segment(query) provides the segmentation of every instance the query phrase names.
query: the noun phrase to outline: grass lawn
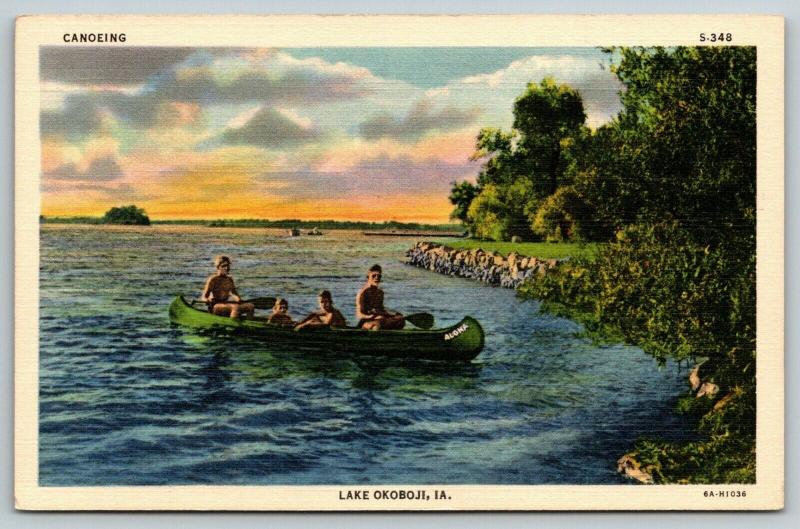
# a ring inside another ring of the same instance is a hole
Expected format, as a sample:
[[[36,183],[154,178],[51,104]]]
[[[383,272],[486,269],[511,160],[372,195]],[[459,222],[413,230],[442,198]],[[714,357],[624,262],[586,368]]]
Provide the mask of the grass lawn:
[[[454,248],[467,249],[480,248],[488,252],[496,251],[502,254],[506,255],[514,251],[524,256],[536,257],[540,259],[559,258],[574,256],[592,256],[600,246],[600,243],[560,243],[538,242],[524,242],[518,243],[489,241],[473,239],[440,239],[434,241]]]

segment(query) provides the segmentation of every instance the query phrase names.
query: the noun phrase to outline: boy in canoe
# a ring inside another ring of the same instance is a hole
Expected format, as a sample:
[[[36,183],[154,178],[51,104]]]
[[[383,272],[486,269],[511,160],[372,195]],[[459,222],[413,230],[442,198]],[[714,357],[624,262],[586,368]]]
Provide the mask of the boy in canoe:
[[[272,310],[273,310],[267,321],[272,324],[283,326],[294,326],[294,322],[288,312],[288,302],[286,299],[278,297],[276,300]]]
[[[225,255],[218,255],[214,261],[216,273],[210,276],[205,285],[201,299],[209,306],[209,311],[216,315],[235,317],[241,316],[253,316],[255,308],[252,303],[243,303],[236,290],[234,280],[229,274],[231,267],[231,259]]]
[[[322,290],[318,296],[318,301],[320,310],[313,312],[298,324],[294,329],[299,330],[311,327],[345,327],[347,324],[345,319],[341,312],[333,306],[332,295],[328,290]]]
[[[405,326],[405,320],[402,314],[386,310],[384,306],[384,293],[379,286],[382,279],[382,268],[376,263],[369,270],[367,276],[367,282],[357,295],[356,300],[356,316],[359,321],[358,326],[366,330],[401,329]]]

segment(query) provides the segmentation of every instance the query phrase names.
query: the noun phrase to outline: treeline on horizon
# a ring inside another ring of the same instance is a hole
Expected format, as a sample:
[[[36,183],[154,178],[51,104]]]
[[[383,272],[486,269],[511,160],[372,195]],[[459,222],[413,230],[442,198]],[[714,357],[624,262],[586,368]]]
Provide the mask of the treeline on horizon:
[[[288,229],[294,228],[301,229],[310,229],[317,228],[321,230],[332,229],[352,230],[409,231],[459,232],[465,230],[461,224],[432,224],[392,221],[376,222],[358,221],[320,220],[313,221],[294,219],[271,220],[265,219],[186,219],[166,220],[150,220],[149,223],[153,225],[192,225],[212,227],[242,227]],[[57,224],[109,224],[105,217],[78,216],[70,217],[51,217],[41,216],[39,222]]]
[[[657,483],[752,483],[755,479],[755,359],[756,51],[754,47],[679,47],[675,48],[615,48],[609,66],[622,84],[620,114],[595,130],[589,129],[580,92],[548,78],[529,85],[514,104],[512,130],[485,128],[478,133],[474,158],[484,161],[476,182],[455,182],[449,198],[455,207],[452,217],[463,222],[475,238],[497,240],[605,241],[595,258],[573,258],[553,273],[525,284],[520,295],[540,299],[547,310],[575,318],[598,336],[610,336],[638,345],[662,362],[670,359],[700,365],[699,375],[712,395],[700,398],[689,392],[677,406],[696,420],[700,440],[682,443],[653,439],[639,439],[632,455]]]

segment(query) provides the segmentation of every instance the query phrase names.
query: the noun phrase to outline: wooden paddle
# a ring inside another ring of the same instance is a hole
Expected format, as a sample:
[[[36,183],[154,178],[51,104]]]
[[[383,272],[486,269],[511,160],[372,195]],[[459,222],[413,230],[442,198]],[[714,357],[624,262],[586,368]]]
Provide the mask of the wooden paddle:
[[[275,297],[259,297],[255,298],[241,301],[240,303],[252,303],[256,309],[262,309],[260,310],[270,309],[274,306],[276,299]],[[195,299],[190,303],[193,305],[200,303],[206,304],[206,302],[199,299]],[[232,302],[226,302],[229,303],[234,303]]]
[[[429,313],[421,312],[423,313],[416,313],[404,316],[404,320],[419,328],[425,330],[431,329],[434,324],[434,316]]]

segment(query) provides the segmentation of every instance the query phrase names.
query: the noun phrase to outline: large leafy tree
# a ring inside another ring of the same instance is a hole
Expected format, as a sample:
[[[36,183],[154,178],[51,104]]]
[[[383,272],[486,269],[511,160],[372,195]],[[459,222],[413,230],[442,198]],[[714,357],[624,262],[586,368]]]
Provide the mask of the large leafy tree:
[[[516,100],[514,111],[514,129],[519,132],[520,140],[516,149],[517,156],[525,173],[531,176],[536,185],[537,192],[542,199],[555,193],[559,186],[565,184],[566,165],[564,161],[565,147],[583,130],[586,117],[580,93],[566,84],[559,85],[551,78],[544,78],[540,84],[531,83],[524,94]]]
[[[738,241],[753,240],[755,221],[756,116],[755,99],[756,71],[755,47],[680,47],[675,49],[655,48],[626,48],[619,50],[619,62],[613,69],[625,88],[621,95],[624,109],[614,121],[597,131],[583,154],[582,171],[576,181],[576,189],[590,204],[600,219],[616,229],[637,222],[677,221],[701,242],[714,244],[734,240]]]
[[[476,234],[492,234],[492,238],[506,238],[516,235],[532,238],[531,223],[541,202],[556,191],[559,186],[571,183],[568,149],[575,139],[586,133],[585,122],[586,118],[580,94],[569,86],[557,84],[552,78],[545,78],[539,83],[530,83],[525,92],[515,101],[513,129],[509,131],[493,128],[482,128],[477,137],[473,160],[484,160],[484,165],[478,177],[474,195],[470,201],[479,201],[476,207],[464,206],[465,188],[463,183],[455,183],[450,198],[456,208],[454,216],[466,210],[466,222]],[[490,221],[492,226],[479,226]]]

